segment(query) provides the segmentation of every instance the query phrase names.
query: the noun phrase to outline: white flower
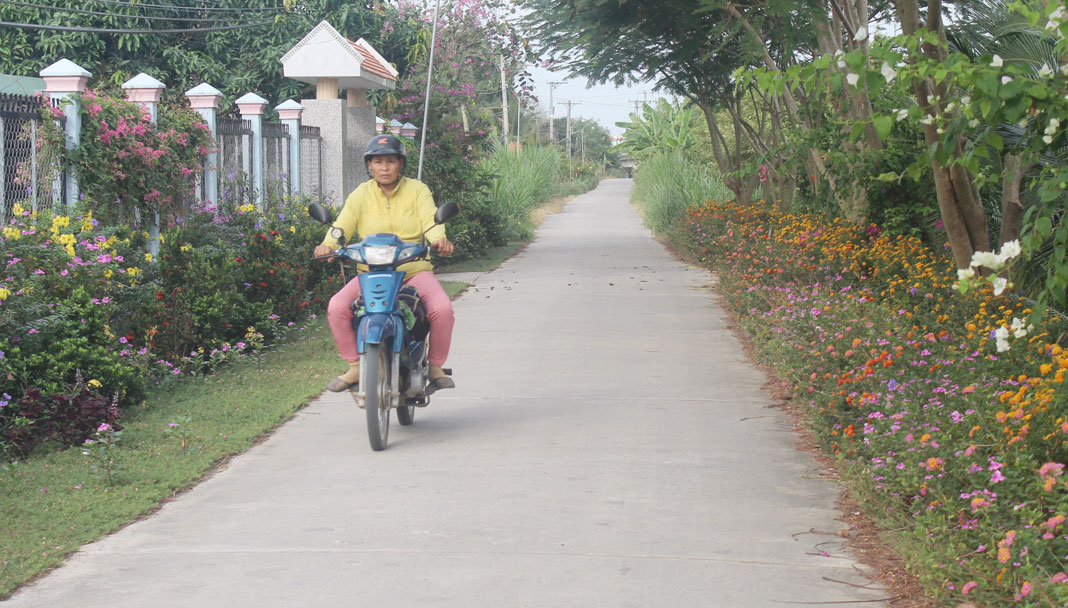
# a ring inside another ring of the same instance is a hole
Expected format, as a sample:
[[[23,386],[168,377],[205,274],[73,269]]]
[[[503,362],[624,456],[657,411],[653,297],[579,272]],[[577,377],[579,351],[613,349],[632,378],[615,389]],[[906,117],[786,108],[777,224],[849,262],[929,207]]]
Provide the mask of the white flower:
[[[1053,75],[1053,71],[1048,64],[1044,63],[1038,72],[1038,76],[1043,78],[1047,78]]]
[[[965,269],[957,269],[958,279],[962,281],[972,279],[975,275],[975,270],[972,268]]]
[[[1011,241],[1002,244],[1001,251],[1001,255],[1002,259],[1007,260],[1012,259],[1020,255],[1022,251],[1019,239]]]
[[[1052,136],[1048,135],[1043,135],[1042,139],[1047,145],[1051,145],[1052,144],[1053,140]]]
[[[1060,125],[1060,120],[1056,118],[1051,118],[1047,127],[1044,132],[1051,135],[1054,134]]]
[[[987,251],[985,252],[974,252],[971,262],[971,266],[976,267],[984,266],[991,269],[995,269],[1000,266],[1000,260],[995,252]]]
[[[860,42],[866,40],[868,36],[868,32],[866,27],[863,26],[858,29],[853,38],[854,41]]]
[[[950,101],[946,106],[945,109],[946,112],[952,112],[956,109],[957,105],[957,102]]]
[[[971,104],[971,100],[970,96],[963,96],[960,101],[962,106],[965,107],[969,106]]]
[[[840,59],[838,59],[837,63],[837,67],[840,69],[846,69],[847,65],[844,60]]]
[[[1008,76],[1003,76],[1001,79],[1001,83],[1004,85],[1009,83],[1013,81],[1012,77]]]
[[[908,109],[901,109],[897,111],[896,120],[899,122],[905,120],[908,116]]]
[[[853,73],[849,73],[846,77],[847,82],[852,86],[855,86],[859,80],[859,75]]]
[[[1001,295],[1007,286],[1009,281],[1002,277],[994,278],[992,282],[994,290],[994,295]]]
[[[1068,17],[1068,13],[1064,6],[1060,6],[1049,15],[1049,19],[1045,25],[1045,30],[1050,31],[1059,28],[1062,22]]]
[[[881,68],[881,72],[885,79],[887,83],[892,82],[896,76],[896,72],[893,68],[888,62],[884,62]]]
[[[1002,58],[999,55],[995,54],[991,63],[991,67],[1002,67],[1004,63]]]
[[[1014,332],[1019,331],[1025,328],[1024,323],[1021,319],[1014,317],[1011,324],[1010,329]]]
[[[923,117],[920,122],[925,125],[929,125],[934,124],[935,120],[935,116],[927,114]]]
[[[1008,342],[1009,332],[1008,328],[1001,326],[995,332],[997,352],[1003,352],[1008,351],[1010,347]]]
[[[968,124],[970,128],[977,128],[980,124],[980,120],[978,119],[971,119]]]

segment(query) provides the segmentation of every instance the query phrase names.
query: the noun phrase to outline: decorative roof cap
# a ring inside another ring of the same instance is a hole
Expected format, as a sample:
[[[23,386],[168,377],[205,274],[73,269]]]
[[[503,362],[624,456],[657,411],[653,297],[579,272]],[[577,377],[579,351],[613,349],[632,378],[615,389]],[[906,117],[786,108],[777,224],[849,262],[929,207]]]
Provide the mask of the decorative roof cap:
[[[395,89],[398,73],[364,38],[353,41],[346,39],[324,19],[281,58],[284,75],[314,85],[319,79],[330,78],[337,79],[340,89]]]
[[[125,82],[122,86],[123,89],[160,89],[167,88],[165,84],[153,77],[147,74],[142,72]]]

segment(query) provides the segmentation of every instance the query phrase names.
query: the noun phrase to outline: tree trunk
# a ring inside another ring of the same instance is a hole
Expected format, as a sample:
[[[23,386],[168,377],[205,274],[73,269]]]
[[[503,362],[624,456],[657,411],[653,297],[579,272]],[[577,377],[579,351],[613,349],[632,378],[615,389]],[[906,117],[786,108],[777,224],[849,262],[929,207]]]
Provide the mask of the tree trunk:
[[[934,176],[939,209],[957,267],[962,269],[969,268],[973,252],[990,250],[989,238],[985,214],[973,176],[962,165],[943,166],[937,159],[932,158],[931,165]],[[942,0],[929,0],[927,6],[928,24],[921,23],[918,0],[894,0],[903,34],[912,35],[922,28],[937,34],[940,40],[945,41],[945,31],[941,16]],[[945,115],[942,105],[946,103],[948,95],[945,85],[937,84],[928,78],[913,83],[919,105],[927,116]],[[921,51],[927,58],[937,62],[945,61],[945,54],[938,46],[924,45]],[[933,123],[924,126],[925,141],[929,147],[941,139]],[[952,156],[959,158],[963,152],[963,143],[957,141]],[[935,104],[930,103],[931,98],[938,99]]]
[[[746,189],[742,180],[736,176],[731,176],[736,171],[728,143],[720,130],[716,121],[712,105],[706,102],[694,100],[703,111],[709,131],[713,154],[719,172],[723,179],[725,185],[735,194],[736,200],[740,202],[749,200],[744,198]]]
[[[1028,170],[1033,166],[1033,162],[1024,163],[1020,156],[1013,154],[1006,154],[1004,158],[1005,178],[1002,194],[1002,220],[1000,233],[998,241],[1000,245],[1020,238],[1024,210],[1020,197],[1020,190],[1022,181]]]

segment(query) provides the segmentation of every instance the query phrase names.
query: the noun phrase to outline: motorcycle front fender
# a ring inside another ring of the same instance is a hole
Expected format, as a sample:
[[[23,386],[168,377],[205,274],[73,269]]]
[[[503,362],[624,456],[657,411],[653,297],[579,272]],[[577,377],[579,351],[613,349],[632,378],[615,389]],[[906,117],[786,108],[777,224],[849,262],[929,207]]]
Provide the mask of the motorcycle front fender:
[[[367,314],[361,319],[357,333],[357,350],[360,355],[365,354],[367,344],[382,344],[388,346],[393,352],[397,352],[400,348],[395,344],[402,333],[397,331],[400,326],[397,320],[393,315],[385,314]]]

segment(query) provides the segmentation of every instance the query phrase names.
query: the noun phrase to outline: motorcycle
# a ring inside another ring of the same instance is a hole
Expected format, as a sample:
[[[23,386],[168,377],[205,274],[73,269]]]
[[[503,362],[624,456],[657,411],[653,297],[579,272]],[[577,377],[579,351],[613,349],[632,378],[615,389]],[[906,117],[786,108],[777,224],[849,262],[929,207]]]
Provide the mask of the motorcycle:
[[[368,235],[360,242],[346,245],[343,231],[335,226],[330,233],[341,245],[335,252],[315,259],[336,258],[368,266],[368,270],[358,275],[362,295],[353,304],[353,328],[361,361],[358,388],[351,392],[358,405],[366,410],[368,436],[373,450],[380,451],[386,449],[391,410],[396,410],[399,424],[406,426],[414,422],[415,408],[428,405],[435,388],[429,381],[429,373],[427,336],[429,324],[415,288],[403,285],[405,273],[395,270],[399,265],[425,257],[430,251],[423,232],[419,243],[406,243],[394,234],[382,233]],[[458,205],[449,201],[439,207],[435,215],[435,226],[445,223],[459,213]],[[309,216],[322,224],[331,225],[333,220],[329,211],[317,202],[308,207]]]

